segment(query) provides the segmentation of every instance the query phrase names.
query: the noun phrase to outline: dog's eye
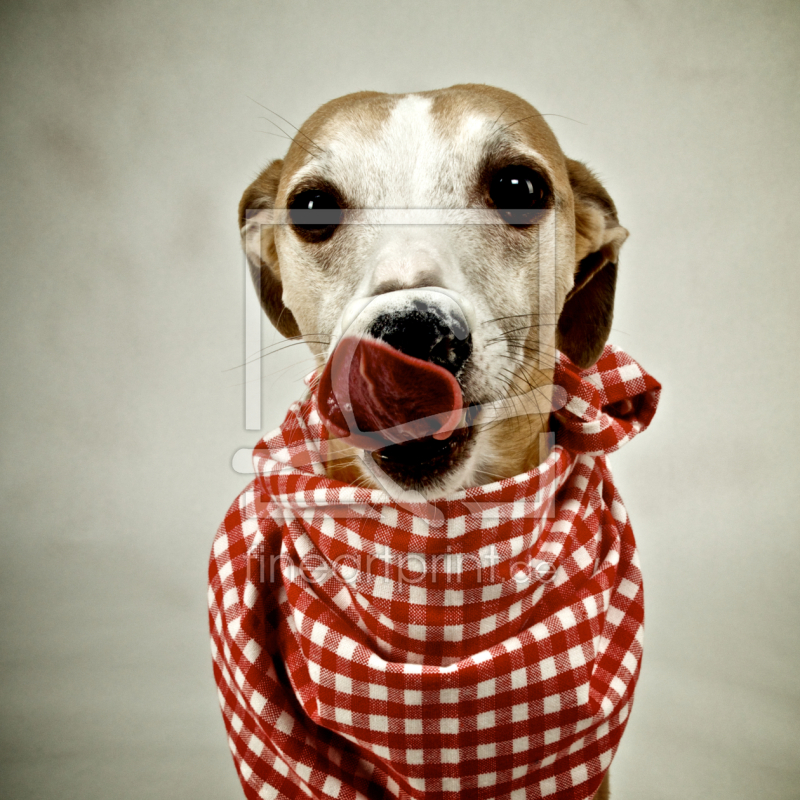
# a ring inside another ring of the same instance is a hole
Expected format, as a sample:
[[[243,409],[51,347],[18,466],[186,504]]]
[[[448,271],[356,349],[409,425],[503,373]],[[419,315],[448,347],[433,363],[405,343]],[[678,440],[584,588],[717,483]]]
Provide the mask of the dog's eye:
[[[491,200],[505,221],[511,226],[520,228],[530,226],[538,216],[536,212],[544,208],[548,200],[549,188],[543,176],[526,166],[513,165],[502,168],[494,174],[490,182],[489,193]]]
[[[342,216],[342,210],[334,194],[320,190],[307,190],[300,193],[293,198],[289,204],[289,214],[292,226],[297,233],[305,240],[311,242],[322,242],[330,237],[341,222]]]

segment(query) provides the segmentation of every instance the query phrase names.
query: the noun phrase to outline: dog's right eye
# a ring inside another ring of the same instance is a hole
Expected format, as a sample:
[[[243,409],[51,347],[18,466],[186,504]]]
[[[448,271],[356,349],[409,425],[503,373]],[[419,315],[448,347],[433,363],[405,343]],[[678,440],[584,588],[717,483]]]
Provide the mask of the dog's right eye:
[[[292,227],[299,236],[309,242],[321,242],[329,238],[341,223],[342,215],[342,210],[334,194],[320,190],[306,190],[296,195],[289,203],[289,214]]]

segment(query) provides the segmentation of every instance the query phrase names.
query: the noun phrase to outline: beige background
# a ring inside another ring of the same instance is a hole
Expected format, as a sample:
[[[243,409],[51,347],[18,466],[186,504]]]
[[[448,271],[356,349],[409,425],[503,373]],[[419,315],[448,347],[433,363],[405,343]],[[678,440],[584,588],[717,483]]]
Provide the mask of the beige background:
[[[263,2],[127,2],[3,3],[1,40],[2,368],[3,547],[0,559],[2,646],[0,796],[7,798],[239,798],[211,676],[205,612],[205,564],[215,528],[245,480],[230,469],[232,452],[257,440],[243,425],[243,306],[246,287],[235,222],[237,197],[259,168],[286,149],[251,96],[297,124],[325,100],[361,88],[406,92],[469,81],[497,84],[529,98],[549,118],[568,155],[585,160],[603,176],[632,235],[624,248],[614,339],[664,382],[663,404],[652,429],[613,461],[640,543],[647,588],[646,657],[636,707],[611,774],[617,800],[800,798],[800,618],[798,510],[798,132],[800,128],[800,5],[796,2]],[[300,391],[306,353],[292,347],[264,360],[264,427],[273,427]]]

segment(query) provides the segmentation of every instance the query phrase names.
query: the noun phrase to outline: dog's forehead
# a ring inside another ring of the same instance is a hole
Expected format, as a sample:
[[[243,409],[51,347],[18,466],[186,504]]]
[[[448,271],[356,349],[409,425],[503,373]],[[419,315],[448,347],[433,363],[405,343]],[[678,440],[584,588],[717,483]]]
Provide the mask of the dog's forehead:
[[[303,125],[287,156],[283,184],[286,191],[306,180],[323,179],[334,184],[353,201],[368,204],[424,205],[430,203],[462,202],[474,176],[491,153],[518,153],[537,161],[558,184],[564,176],[564,156],[544,119],[534,108],[514,94],[482,86],[460,86],[438,91],[401,95],[366,93],[346,96],[323,106]]]

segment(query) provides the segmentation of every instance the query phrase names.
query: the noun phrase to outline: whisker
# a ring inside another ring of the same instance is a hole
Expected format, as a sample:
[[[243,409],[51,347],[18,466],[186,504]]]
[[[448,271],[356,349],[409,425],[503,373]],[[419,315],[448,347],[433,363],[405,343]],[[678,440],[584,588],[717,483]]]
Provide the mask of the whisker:
[[[533,348],[513,339],[503,339],[511,347],[517,348],[533,355],[538,356],[544,354],[550,355],[555,353],[558,349],[553,346],[548,346],[548,350]],[[499,344],[501,340],[497,340],[492,344]]]
[[[272,372],[263,374],[261,378],[272,378],[283,373],[285,373],[289,370],[295,367],[299,367],[310,361],[315,362],[316,361],[315,357],[311,356],[307,358],[301,359],[283,367],[279,368]],[[309,370],[307,367],[303,367],[305,373],[297,379],[303,379]]]
[[[260,106],[272,114],[276,116],[294,128],[298,133],[302,135],[321,152],[326,152],[315,141],[286,118],[266,106],[253,98],[248,96],[248,99]]]
[[[257,360],[269,357],[292,347],[304,344],[316,344],[323,345],[327,343],[310,340],[302,340],[304,341],[293,342],[268,352],[263,352],[247,363],[253,363]]]
[[[510,335],[516,333],[523,331],[527,331],[549,326],[533,325],[529,325],[511,329],[487,340],[486,345],[495,343],[502,340],[512,342],[519,341]]]
[[[550,412],[540,412],[527,410],[523,408],[519,408],[517,404],[521,401],[522,394],[527,393],[523,391],[521,394],[508,394],[494,402],[507,404],[507,408],[514,412],[512,417],[498,419],[491,422],[479,425],[482,431],[489,431],[498,425],[513,418],[518,428],[522,425],[522,417],[526,420],[529,430],[529,434],[532,440],[534,433],[532,417],[538,416],[543,422]],[[540,388],[535,386],[524,376],[516,375],[508,370],[502,370],[507,374],[512,376],[513,380],[506,378],[501,375],[497,378],[509,388],[519,391],[523,388],[516,382],[517,378],[522,380],[527,384],[530,391],[536,391],[542,394],[543,399],[546,399]]]
[[[286,343],[286,341],[295,343],[306,342],[321,344],[319,343],[326,344],[330,342],[331,336],[323,332],[313,333],[301,334],[297,336],[287,337],[284,340],[268,345],[260,351],[262,353],[272,347],[276,347]],[[322,342],[310,339],[307,337],[316,337],[323,340]]]
[[[322,341],[304,340],[294,341],[287,344],[283,343],[276,343],[284,345],[270,352],[263,352],[277,345],[273,345],[265,348],[252,358],[249,358],[243,363],[221,371],[227,372],[242,368],[259,360],[275,354],[291,347],[306,344],[313,344],[326,345],[327,342]]]
[[[287,139],[290,141],[292,141],[291,137],[286,134],[271,132],[258,129],[257,131],[263,134],[270,135],[280,138]]]
[[[552,326],[557,323],[558,316],[554,314],[536,313],[527,313],[525,314],[520,314],[497,317],[480,322],[476,327],[480,327],[489,324],[503,322],[510,320],[518,320],[524,318],[532,320],[529,327],[535,327]]]
[[[535,117],[542,117],[542,118],[550,116],[560,117],[586,126],[588,124],[563,115],[552,113],[543,114],[538,112],[526,116],[517,120],[516,121],[505,126],[502,130],[506,130],[516,124]]]
[[[266,117],[260,117],[275,127],[288,139],[306,152],[313,157],[314,154],[306,147],[302,144],[296,140],[296,137],[292,137],[279,126],[278,124]]]
[[[512,476],[510,476],[503,474],[490,471],[484,468],[480,468],[476,471],[483,476],[487,476],[495,481],[499,481],[504,480]]]
[[[544,400],[549,399],[540,386],[536,386],[531,382],[527,376],[517,374],[505,368],[501,367],[501,371],[508,375],[510,375],[513,380],[522,380],[527,386],[527,391],[537,394]],[[543,412],[530,412],[533,414],[538,414],[541,416]],[[521,388],[517,386],[516,388]]]
[[[540,387],[535,387],[525,375],[518,375],[504,368],[500,369],[505,373],[511,376],[511,385],[516,389],[522,388],[515,382],[521,379],[527,384],[528,391],[540,395],[543,399],[547,399]],[[528,411],[518,416],[523,416],[528,420],[529,432],[532,438],[534,433],[533,428],[533,424],[531,417],[538,416],[541,422],[547,414],[549,417],[549,412],[545,413],[537,410],[538,411]]]
[[[550,351],[528,347],[519,342],[509,341],[504,342],[499,341],[491,343],[495,345],[504,343],[520,352],[499,353],[493,352],[491,357],[499,357],[509,359],[518,366],[526,366],[536,374],[545,378],[549,376],[549,372],[526,362],[525,354],[531,354],[537,357],[544,355],[555,357],[556,350]]]
[[[503,108],[493,124],[493,127],[497,127],[497,125],[500,119],[508,108],[509,104],[506,104]]]
[[[510,361],[517,367],[525,367],[535,375],[545,381],[549,381],[551,378],[550,374],[531,365],[525,363],[524,359],[519,359],[510,354],[496,354]],[[542,397],[542,399],[547,399],[540,386],[535,386],[525,374],[519,374],[501,367],[501,372],[512,376],[515,381],[523,381],[527,386],[529,392],[534,392]],[[516,382],[512,384],[508,379],[498,376],[500,380],[517,389],[522,389]],[[526,412],[526,415],[536,414],[536,412]],[[541,416],[543,412],[538,412]]]
[[[498,317],[487,320],[478,324],[483,325],[490,323],[523,317],[536,317],[540,314],[532,312],[527,312],[529,313],[518,314]]]

